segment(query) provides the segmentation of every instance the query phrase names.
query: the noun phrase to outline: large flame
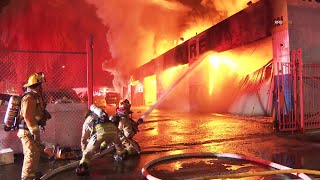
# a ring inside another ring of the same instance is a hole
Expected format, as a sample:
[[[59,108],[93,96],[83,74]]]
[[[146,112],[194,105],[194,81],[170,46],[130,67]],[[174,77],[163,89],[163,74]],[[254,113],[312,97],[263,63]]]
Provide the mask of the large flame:
[[[143,82],[144,88],[144,101],[146,106],[150,106],[157,102],[157,95],[158,91],[167,91],[173,84],[174,83],[181,73],[181,71],[185,69],[185,67],[188,67],[188,65],[181,65],[179,66],[173,67],[166,70],[160,74],[158,74],[158,78],[157,79],[157,75],[148,76],[144,78]],[[157,87],[157,80],[158,80],[161,87]],[[170,95],[167,97],[170,98]]]
[[[186,65],[181,65],[167,69],[160,73],[159,72],[157,80],[158,82],[158,86],[157,88],[159,96],[161,96],[167,93],[167,92],[171,92],[165,97],[165,100],[160,104],[161,108],[171,108],[173,104],[171,103],[174,102],[174,106],[178,107],[182,111],[189,111],[189,102],[188,104],[189,98],[188,99],[189,93],[189,89],[188,76],[182,77],[189,68],[189,64],[184,64]],[[177,83],[178,79],[181,82]]]
[[[155,103],[157,99],[156,95],[157,89],[156,79],[156,75],[152,75],[152,76],[145,77],[143,82],[144,86],[144,90],[143,92],[145,104],[147,106],[151,106]]]
[[[218,93],[222,90],[218,88],[227,82],[224,81],[229,77],[237,77],[234,81],[238,82],[245,76],[255,71],[260,68],[272,59],[272,43],[270,38],[264,40],[244,46],[234,49],[220,53],[217,53],[209,55],[205,63],[207,63],[209,68],[208,77],[204,77],[209,79],[208,86],[208,91],[209,95],[213,95],[214,92]]]
[[[187,67],[189,66],[186,64],[184,65],[179,65],[168,69],[162,72],[159,79],[161,81],[162,87],[162,88],[167,89],[174,83],[181,73],[181,71]]]
[[[85,0],[91,4],[94,4],[97,8],[97,14],[102,20],[109,30],[107,35],[108,41],[112,55],[112,59],[116,59],[117,62],[113,69],[118,72],[127,73],[171,49],[177,45],[216,24],[246,7],[247,7],[248,0],[232,0],[228,1],[220,0],[203,0],[199,1],[177,0],[170,1],[162,0],[153,0],[149,1],[139,0],[134,1],[120,0],[110,0],[106,1],[96,0]],[[122,73],[113,73],[117,76]],[[105,70],[109,72],[110,68]],[[123,82],[119,80],[117,82]],[[128,84],[122,84],[126,86]]]
[[[210,65],[208,66],[209,68],[209,83],[208,87],[209,91],[209,95],[213,95],[212,94],[214,90],[214,87],[218,87],[223,83],[223,79],[227,76],[229,76],[235,73],[236,71],[236,64],[232,59],[214,54],[210,55],[209,55],[207,60],[208,60]]]

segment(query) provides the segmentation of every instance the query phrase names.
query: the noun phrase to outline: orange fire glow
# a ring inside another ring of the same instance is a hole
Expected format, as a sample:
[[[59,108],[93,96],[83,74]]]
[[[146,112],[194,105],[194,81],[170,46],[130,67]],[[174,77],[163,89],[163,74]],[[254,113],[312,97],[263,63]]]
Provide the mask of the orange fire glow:
[[[208,79],[208,93],[211,97],[214,94],[221,94],[224,90],[220,88],[227,83],[228,78],[230,82],[231,78],[233,83],[237,83],[245,76],[255,71],[260,68],[272,59],[272,46],[271,39],[267,39],[262,41],[254,43],[234,49],[227,51],[219,53],[213,53],[207,56],[203,63],[202,68],[204,73],[203,76],[204,78]]]
[[[184,69],[188,66],[186,63],[185,65],[181,65],[170,68],[162,72],[159,79],[161,80],[161,83],[164,89],[168,89],[176,80],[179,75],[183,69]]]
[[[229,76],[230,74],[234,74],[236,71],[236,64],[231,59],[221,56],[214,54],[210,55],[209,55],[207,59],[209,62],[210,66],[208,66],[209,68],[209,83],[208,87],[209,91],[209,95],[212,95],[214,87],[219,87],[220,84],[223,83],[224,78],[225,76]]]
[[[90,4],[94,5],[97,9],[97,15],[107,27],[107,36],[109,49],[112,57],[107,59],[106,64],[103,69],[110,72],[114,75],[114,86],[127,86],[127,79],[124,80],[128,72],[144,64],[157,57],[185,41],[227,18],[232,15],[247,7],[248,0],[210,0],[194,1],[184,0],[174,1],[162,0],[140,1],[114,0],[108,0],[108,4],[104,1],[86,0]],[[134,58],[134,61],[130,61],[130,66],[127,65],[128,60]],[[259,0],[252,0],[253,4]],[[118,62],[113,65],[112,62]]]
[[[157,80],[158,80],[158,86],[159,84],[158,90],[159,90],[158,94],[161,96],[165,94],[169,91],[170,91],[166,96],[164,101],[160,104],[161,108],[167,109],[171,109],[173,104],[171,103],[174,102],[174,106],[178,107],[182,111],[188,111],[189,109],[189,84],[188,77],[182,77],[188,69],[189,65],[185,64],[170,68],[160,73]],[[178,79],[180,81],[177,83]]]
[[[213,14],[208,13],[203,15],[202,18],[197,18],[193,20],[195,21],[190,21],[193,23],[189,23],[189,28],[185,30],[182,34],[183,41],[179,41],[178,45],[179,44],[180,44],[184,41],[189,39],[204,31],[212,26],[233,15],[247,7],[248,0],[237,0],[235,1],[203,1],[201,2],[202,6],[203,6],[212,10],[213,11],[208,11],[213,13]],[[259,1],[260,0],[253,0],[250,2],[255,3]],[[214,14],[214,12],[218,12],[217,11],[221,13],[221,14],[218,13]]]
[[[157,99],[156,92],[157,92],[156,75],[152,75],[152,76],[145,77],[143,82],[144,86],[144,91],[143,93],[146,107],[147,106],[151,106],[155,103]]]
[[[129,80],[129,84],[132,86],[136,86],[140,83],[139,80],[134,80],[132,75]]]
[[[173,48],[177,45],[181,44],[187,40],[193,37],[209,28],[227,18],[233,15],[247,7],[247,0],[238,0],[236,1],[229,1],[231,2],[223,1],[215,1],[213,4],[211,1],[205,2],[207,1],[202,1],[202,5],[210,8],[215,9],[218,11],[224,12],[224,14],[205,15],[201,18],[197,18],[192,21],[188,24],[188,28],[181,32],[181,37],[177,37],[174,40],[170,39],[162,39],[158,40],[156,48],[153,55],[153,59]],[[178,8],[177,4],[169,4],[165,3],[161,0],[154,0],[153,3],[157,2],[157,4],[163,7],[169,8],[169,6]],[[260,0],[253,0],[252,3],[259,1]]]

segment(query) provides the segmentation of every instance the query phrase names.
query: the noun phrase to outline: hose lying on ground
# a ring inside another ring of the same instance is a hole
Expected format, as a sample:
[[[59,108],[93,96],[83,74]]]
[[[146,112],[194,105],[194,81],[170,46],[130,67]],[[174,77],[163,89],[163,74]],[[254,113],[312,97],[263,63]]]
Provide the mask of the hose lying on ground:
[[[282,174],[294,174],[296,173],[297,175],[301,173],[311,174],[316,175],[320,175],[320,171],[315,170],[303,169],[286,169],[282,170],[277,170],[265,171],[255,172],[241,173],[224,175],[210,176],[206,176],[198,178],[193,178],[188,180],[193,180],[212,179],[218,179],[235,178],[239,178],[257,176],[275,175]]]
[[[192,158],[196,157],[200,158],[213,157],[229,158],[245,160],[253,162],[267,166],[280,170],[286,170],[289,172],[285,172],[292,174],[301,178],[302,179],[307,180],[311,180],[311,178],[305,174],[303,173],[305,172],[294,171],[294,169],[288,167],[272,162],[261,159],[234,154],[222,153],[221,154],[217,153],[187,153],[183,154],[171,155],[158,158],[150,161],[145,164],[141,171],[144,177],[145,177],[150,180],[159,180],[159,178],[153,176],[148,173],[147,170],[150,166],[154,165],[157,163],[164,161],[183,158]],[[309,170],[308,173],[311,174],[315,174],[319,173],[320,175],[320,171]],[[240,173],[242,174],[246,174],[246,176],[241,176],[243,177],[247,177],[254,173]],[[226,175],[225,176],[221,176],[218,178],[227,178]],[[277,173],[279,174],[283,174],[282,171],[281,173]],[[235,175],[237,174],[233,174],[231,175]],[[209,177],[212,178],[214,177]]]
[[[76,161],[71,163],[70,163],[66,165],[60,167],[52,170],[48,172],[39,179],[43,180],[46,180],[51,177],[63,171],[70,169],[75,168],[79,165],[80,161]],[[97,159],[108,153],[110,153],[113,149],[113,147],[111,147],[106,149],[100,153],[96,154],[93,156],[93,160]]]

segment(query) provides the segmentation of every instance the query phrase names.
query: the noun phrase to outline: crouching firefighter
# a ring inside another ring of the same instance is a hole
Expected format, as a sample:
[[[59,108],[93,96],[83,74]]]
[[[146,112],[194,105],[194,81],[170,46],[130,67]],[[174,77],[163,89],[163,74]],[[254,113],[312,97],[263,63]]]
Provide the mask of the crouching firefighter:
[[[110,117],[110,120],[116,123],[120,132],[119,135],[121,141],[124,146],[126,151],[128,155],[135,155],[140,154],[141,150],[140,146],[139,146],[138,142],[133,139],[134,135],[138,133],[139,131],[138,126],[144,121],[141,117],[137,122],[132,119],[131,114],[134,113],[130,110],[131,106],[130,102],[126,99],[120,103],[119,107],[117,107],[115,116]]]
[[[26,87],[26,91],[21,100],[19,120],[18,131],[17,136],[20,138],[23,148],[24,157],[21,178],[23,180],[36,179],[40,179],[41,174],[38,170],[40,155],[43,150],[43,146],[41,144],[40,134],[40,130],[44,128],[46,120],[51,118],[50,113],[49,115],[45,109],[45,104],[43,99],[42,90],[42,83],[46,82],[45,78],[43,73],[35,73],[28,78],[28,82],[23,86]]]
[[[109,144],[113,144],[116,150],[116,155],[120,160],[125,156],[125,152],[124,148],[121,143],[120,139],[118,135],[118,130],[116,126],[109,120],[108,114],[101,109],[94,105],[91,105],[89,110],[86,116],[86,119],[83,125],[81,141],[82,157],[79,166],[76,170],[77,175],[81,176],[89,174],[89,166],[93,156],[97,152],[99,152],[102,142],[105,142]]]

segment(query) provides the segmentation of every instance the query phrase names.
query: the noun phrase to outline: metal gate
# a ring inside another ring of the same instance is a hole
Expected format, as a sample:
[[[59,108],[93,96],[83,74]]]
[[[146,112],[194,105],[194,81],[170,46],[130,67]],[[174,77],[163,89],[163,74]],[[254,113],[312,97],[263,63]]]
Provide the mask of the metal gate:
[[[320,64],[304,64],[303,67],[302,77],[303,83],[303,89],[301,97],[303,100],[303,109],[304,113],[303,120],[304,124],[304,129],[315,129],[320,128]]]
[[[281,131],[292,131],[298,129],[297,108],[297,94],[297,85],[296,81],[297,77],[296,64],[292,63],[277,62],[276,68],[277,74],[274,78],[275,85],[274,86],[275,89],[274,93],[275,109],[276,113],[275,122],[277,128]]]
[[[294,131],[299,130],[303,131],[309,129],[315,129],[320,128],[320,64],[302,64],[302,49],[292,50],[291,57],[291,63],[278,62],[277,65],[276,70],[278,74],[275,78],[275,89],[274,94],[276,102],[276,121],[280,131]]]

